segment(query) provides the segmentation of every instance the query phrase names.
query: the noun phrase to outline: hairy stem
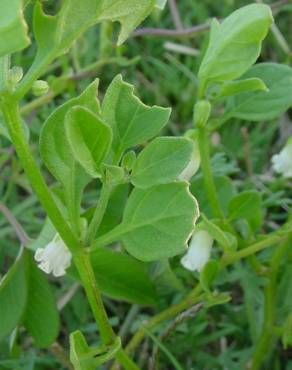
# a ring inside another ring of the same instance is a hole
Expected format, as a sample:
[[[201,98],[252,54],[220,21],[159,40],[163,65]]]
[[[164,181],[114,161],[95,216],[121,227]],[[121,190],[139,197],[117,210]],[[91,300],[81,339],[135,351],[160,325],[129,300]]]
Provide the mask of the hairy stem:
[[[223,213],[221,209],[217,194],[217,192],[214,181],[212,173],[210,155],[209,141],[208,132],[205,126],[198,129],[199,133],[199,146],[201,161],[201,166],[203,174],[204,182],[206,189],[207,195],[214,217],[223,219],[224,217]]]
[[[45,182],[37,165],[30,150],[29,145],[25,137],[19,112],[18,104],[11,96],[4,99],[1,105],[4,117],[8,126],[11,139],[14,145],[17,154],[20,160],[26,174],[33,188],[33,189],[56,229],[70,250],[75,251],[79,249],[79,242],[75,237],[56,204],[48,187]]]
[[[85,244],[88,245],[94,240],[96,233],[100,225],[107,207],[110,196],[112,190],[110,185],[104,184],[101,189],[99,201],[94,213],[93,217],[89,225],[88,231]]]

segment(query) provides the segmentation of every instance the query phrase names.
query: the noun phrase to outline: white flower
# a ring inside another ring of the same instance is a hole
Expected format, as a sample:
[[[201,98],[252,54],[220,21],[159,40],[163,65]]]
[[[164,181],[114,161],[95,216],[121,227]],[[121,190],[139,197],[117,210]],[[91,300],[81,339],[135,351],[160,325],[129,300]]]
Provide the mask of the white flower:
[[[198,144],[195,140],[194,144],[194,148],[191,159],[187,165],[181,173],[178,178],[178,180],[184,180],[189,181],[195,174],[198,170],[199,169],[201,160],[200,159],[200,154]]]
[[[203,230],[198,230],[200,231],[195,232],[191,240],[190,245],[187,252],[185,256],[182,257],[181,262],[184,267],[189,270],[194,271],[196,270],[200,272],[203,268],[210,258],[212,246],[214,241],[211,235],[207,231]]]
[[[292,177],[292,136],[288,141],[284,148],[280,151],[280,153],[273,156],[272,159],[272,166],[274,170],[275,171],[283,175],[283,177],[287,178]]]
[[[52,272],[54,276],[59,277],[65,275],[66,271],[65,271],[70,265],[72,256],[70,252],[58,234],[57,234],[50,243],[47,244],[45,248],[39,248],[36,250],[34,258],[38,262],[38,267],[43,271],[48,274]]]

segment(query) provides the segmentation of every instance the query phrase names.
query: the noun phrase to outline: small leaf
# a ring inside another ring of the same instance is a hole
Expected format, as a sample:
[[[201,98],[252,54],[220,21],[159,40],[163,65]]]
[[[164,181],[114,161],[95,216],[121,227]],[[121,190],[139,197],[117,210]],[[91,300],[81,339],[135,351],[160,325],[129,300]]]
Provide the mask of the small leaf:
[[[245,93],[243,92],[263,91],[267,92],[269,90],[263,81],[259,78],[253,77],[254,78],[249,78],[235,81],[231,81],[224,83],[221,87],[220,93],[220,97],[224,97],[231,96],[238,94]]]
[[[115,337],[115,338],[112,344],[108,346],[103,345],[96,347],[89,347],[82,333],[78,330],[70,334],[70,359],[73,365],[75,370],[94,370],[100,365],[113,359],[115,355],[121,347],[121,341],[119,337]]]
[[[5,338],[19,323],[26,306],[27,294],[27,286],[25,266],[26,262],[26,257],[24,249],[22,248],[15,262],[4,277],[2,279],[0,283],[0,318],[1,316],[0,325],[0,339]]]
[[[231,296],[227,294],[223,293],[215,294],[216,293],[207,296],[207,298],[206,309],[214,306],[228,303],[231,299]]]
[[[245,93],[229,99],[226,114],[230,117],[234,117],[250,121],[261,121],[274,119],[282,115],[292,104],[292,68],[288,66],[274,63],[262,63],[254,66],[242,77],[245,78],[259,78],[264,82],[268,89],[268,91],[247,92]]]
[[[237,195],[232,198],[229,204],[229,220],[233,220],[242,218],[247,220],[254,229],[259,228],[262,222],[262,218],[261,203],[262,203],[260,194],[255,191],[246,191]]]
[[[220,267],[219,262],[218,262],[214,260],[209,260],[205,266],[204,267],[200,274],[200,282],[204,291],[208,292],[209,294],[210,290],[210,285],[212,284],[216,277],[219,271]]]
[[[9,54],[19,51],[25,48],[30,44],[30,40],[27,33],[28,29],[24,18],[23,11],[23,7],[22,0],[0,0],[0,12],[1,16],[0,23],[0,57]]]
[[[237,78],[247,71],[250,66],[255,63],[260,54],[261,47],[261,43],[266,36],[273,19],[271,11],[267,5],[261,4],[252,4],[243,7],[235,11],[220,24],[217,22],[213,22],[211,32],[209,44],[200,67],[198,75],[200,81],[202,94],[204,94],[206,87],[211,83],[215,82],[220,83],[227,80],[232,80]]]
[[[134,87],[123,80],[120,74],[111,83],[106,93],[102,106],[102,116],[106,123],[110,125],[113,131],[113,144],[114,152],[120,155],[127,149],[143,143],[157,135],[163,127],[167,124],[170,113],[170,109],[156,106],[150,107],[143,104],[133,93]]]
[[[66,115],[65,124],[66,135],[71,149],[76,161],[78,161],[89,175],[94,178],[101,177],[100,167],[109,150],[112,138],[111,129],[100,120],[98,116],[82,106],[75,106],[70,109]]]
[[[208,232],[218,243],[226,252],[234,251],[237,247],[237,240],[235,236],[227,232],[225,232],[213,222],[209,220],[203,215],[202,215],[204,227]]]
[[[44,275],[37,267],[30,256],[29,266],[28,281],[29,286],[28,293],[28,302],[23,319],[24,325],[34,339],[36,347],[45,348],[54,342],[59,332],[59,316],[56,305],[55,300],[48,282]]]
[[[97,282],[103,293],[115,299],[122,300],[146,306],[155,305],[157,300],[157,296],[153,285],[147,273],[148,266],[144,263],[138,261],[129,255],[111,250],[107,248],[98,248],[91,256],[91,260]]]
[[[188,164],[191,159],[193,149],[193,145],[192,141],[185,138],[167,137],[161,137],[153,140],[139,155],[133,169],[131,180],[136,187],[145,188],[150,187],[154,185],[172,182],[177,178]]]
[[[186,183],[171,183],[173,184],[160,185],[144,190],[136,189],[132,192],[127,203],[124,214],[123,221],[121,228],[122,235],[121,239],[126,250],[137,259],[144,261],[150,261],[168,258],[184,252],[187,248],[187,242],[193,231],[196,220],[199,214],[197,202],[194,197],[190,194]]]

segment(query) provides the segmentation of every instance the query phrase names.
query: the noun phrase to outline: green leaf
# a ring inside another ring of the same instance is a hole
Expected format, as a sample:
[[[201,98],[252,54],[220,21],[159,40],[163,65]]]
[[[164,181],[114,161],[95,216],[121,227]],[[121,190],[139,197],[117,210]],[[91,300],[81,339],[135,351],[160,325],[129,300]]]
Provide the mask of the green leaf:
[[[121,31],[118,40],[118,45],[120,45],[128,38],[130,34],[151,12],[156,4],[156,0],[139,0],[139,2],[136,0],[127,0],[126,2],[123,0],[103,0],[98,21],[118,21],[121,25]]]
[[[220,97],[224,97],[231,96],[238,94],[245,93],[243,92],[263,91],[267,92],[269,90],[265,84],[260,78],[252,77],[253,78],[249,78],[235,81],[229,81],[223,84],[221,87],[220,93]]]
[[[262,91],[252,92],[241,94],[229,100],[226,115],[250,121],[259,121],[270,120],[278,117],[284,113],[292,104],[292,68],[288,66],[274,63],[262,63],[254,66],[242,77],[245,78],[258,78],[262,80],[268,88],[269,92]]]
[[[230,202],[228,207],[229,209],[229,220],[233,220],[242,218],[247,220],[254,229],[259,228],[262,222],[262,215],[261,206],[262,202],[260,193],[253,191],[245,191],[233,197]]]
[[[200,274],[200,282],[202,286],[203,290],[209,293],[210,291],[210,285],[212,284],[216,277],[219,271],[220,267],[220,265],[218,261],[213,260],[209,260],[205,266],[204,267]]]
[[[29,286],[28,291],[28,303],[24,314],[23,321],[24,325],[33,338],[37,347],[41,348],[45,348],[54,342],[58,335],[59,331],[59,316],[56,305],[55,300],[48,282],[45,276],[38,268],[30,256],[29,266],[28,281]]]
[[[122,300],[147,306],[156,304],[157,298],[154,287],[147,273],[148,266],[144,263],[138,261],[129,255],[111,250],[107,248],[98,248],[91,256],[91,260],[97,282],[103,293],[117,300]]]
[[[0,283],[0,318],[1,316],[0,325],[0,339],[5,338],[19,323],[26,306],[27,294],[26,268],[25,253],[23,247],[13,265],[2,279]]]
[[[204,93],[207,86],[211,83],[217,82],[218,83],[228,80],[232,80],[237,78],[247,71],[250,66],[255,63],[260,54],[261,47],[261,43],[267,34],[269,28],[273,20],[271,10],[267,5],[261,4],[250,4],[235,11],[220,24],[216,21],[212,23],[212,26],[208,48],[205,54],[199,70],[198,76],[200,81],[202,94]]]
[[[102,116],[106,123],[110,125],[113,131],[113,145],[114,151],[119,156],[127,149],[143,143],[157,135],[163,127],[167,124],[171,109],[155,106],[151,107],[144,105],[133,93],[135,87],[123,81],[122,76],[118,75],[111,83],[106,93],[102,106]]]
[[[103,123],[98,116],[82,106],[75,106],[70,109],[66,115],[65,124],[66,135],[71,149],[76,161],[78,161],[89,175],[93,177],[101,177],[101,173],[100,168],[102,163],[110,148],[112,137],[112,133],[110,127]]]
[[[289,347],[292,347],[292,313],[290,313],[286,319],[283,326],[282,342],[285,350],[286,349]]]
[[[30,44],[30,40],[27,34],[28,29],[24,18],[23,11],[23,7],[22,0],[1,0],[0,5],[0,12],[1,16],[0,21],[0,57],[9,54],[19,51],[25,48]]]
[[[115,227],[121,222],[125,205],[128,197],[129,191],[129,184],[122,184],[115,187],[111,194],[109,202],[107,208],[100,226],[97,232],[97,236],[100,236],[108,232]]]
[[[131,181],[136,187],[145,188],[160,184],[172,182],[178,178],[178,177],[188,164],[191,159],[193,149],[193,145],[192,141],[185,138],[171,137],[161,137],[153,140],[139,155],[132,172]]]
[[[190,194],[186,183],[171,183],[173,184],[160,185],[146,189],[134,189],[130,196],[125,209],[123,221],[121,228],[122,235],[121,239],[127,251],[136,258],[143,261],[150,261],[168,258],[184,252],[187,248],[187,242],[193,231],[196,220],[199,214],[197,202],[194,197]]]
[[[75,160],[66,136],[65,127],[65,117],[70,108],[80,105],[87,108],[97,115],[100,111],[99,104],[96,97],[97,93],[98,79],[91,84],[87,88],[79,97],[70,100],[55,110],[49,117],[45,123],[41,132],[40,139],[40,152],[42,160],[52,174],[62,185],[65,191],[65,195],[70,212],[71,218],[79,219],[79,211],[82,193],[84,188],[90,180],[89,176],[85,172],[81,166]]]

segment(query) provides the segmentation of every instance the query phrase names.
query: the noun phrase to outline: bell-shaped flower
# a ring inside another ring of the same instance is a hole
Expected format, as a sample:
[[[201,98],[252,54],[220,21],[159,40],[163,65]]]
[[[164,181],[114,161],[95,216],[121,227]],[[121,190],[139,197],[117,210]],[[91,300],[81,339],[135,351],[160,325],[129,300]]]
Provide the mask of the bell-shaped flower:
[[[280,153],[273,156],[272,159],[272,166],[275,172],[279,173],[283,175],[283,177],[287,178],[292,177],[292,137],[290,137],[287,142],[285,146],[280,152]]]
[[[211,251],[214,240],[212,236],[206,231],[201,229],[202,230],[195,231],[191,240],[187,253],[182,257],[181,262],[183,266],[187,269],[191,271],[196,271],[196,270],[200,272],[209,260],[210,259]]]
[[[194,141],[194,149],[190,160],[186,167],[184,169],[179,176],[178,179],[179,180],[189,181],[196,173],[198,170],[200,166],[201,161],[200,156],[199,147],[197,141]]]
[[[70,252],[58,234],[57,234],[50,243],[47,244],[45,248],[39,248],[36,250],[34,258],[38,263],[38,267],[47,274],[52,273],[56,277],[62,276],[66,274],[66,270],[70,265],[72,256]]]

